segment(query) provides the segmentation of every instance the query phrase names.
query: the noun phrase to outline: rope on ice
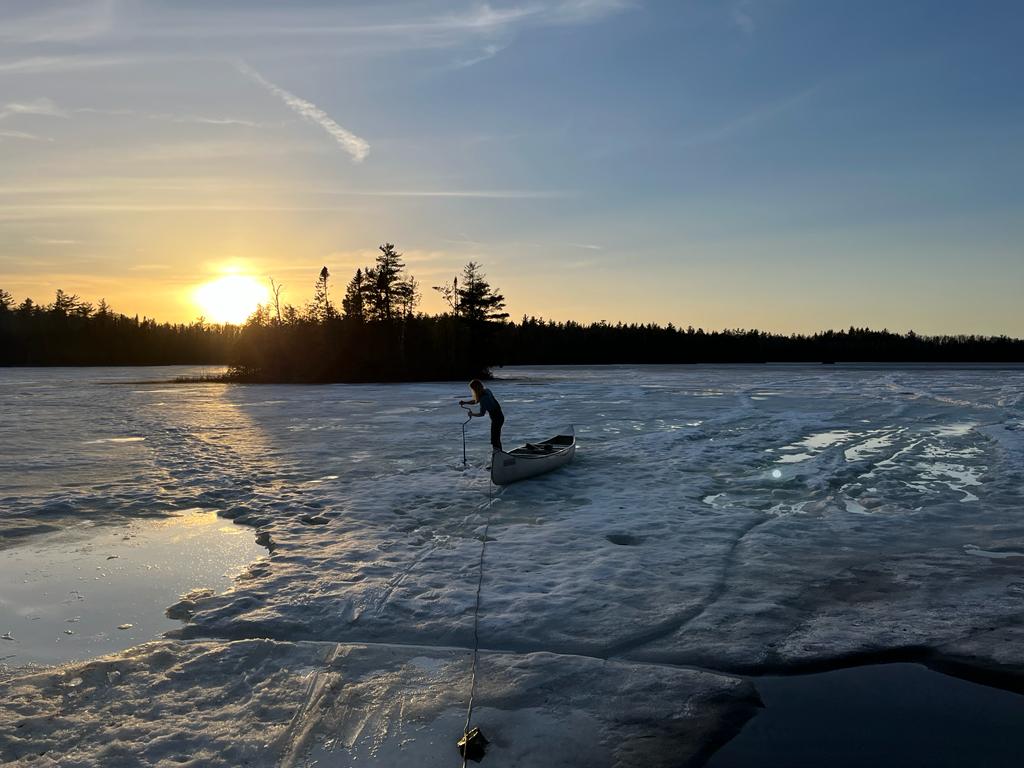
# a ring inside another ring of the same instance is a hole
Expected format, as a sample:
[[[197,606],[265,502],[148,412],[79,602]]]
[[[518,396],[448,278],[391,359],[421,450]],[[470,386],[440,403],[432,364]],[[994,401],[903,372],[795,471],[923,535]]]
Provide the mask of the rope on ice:
[[[463,735],[457,744],[462,758],[462,768],[466,768],[468,759],[472,759],[478,762],[482,759],[487,742],[479,728],[470,729],[475,699],[479,649],[479,619],[484,568],[484,559],[489,528],[491,520],[492,494],[493,486],[488,476],[488,492],[487,517],[482,538],[478,566],[478,582],[476,591],[474,615],[474,641],[471,674],[470,693]]]

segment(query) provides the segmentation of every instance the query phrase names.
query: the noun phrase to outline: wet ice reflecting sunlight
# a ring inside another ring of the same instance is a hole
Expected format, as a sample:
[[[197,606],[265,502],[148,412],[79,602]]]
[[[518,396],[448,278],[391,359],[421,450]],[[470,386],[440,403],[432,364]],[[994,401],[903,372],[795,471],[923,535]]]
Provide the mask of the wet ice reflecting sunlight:
[[[161,520],[139,520],[116,526],[86,523],[0,551],[0,657],[6,665],[52,664],[104,655],[157,637],[163,632],[180,624],[165,617],[165,609],[185,593],[202,588],[218,593],[230,588],[232,577],[253,561],[268,554],[254,542],[253,530],[219,518],[215,512],[195,510]]]

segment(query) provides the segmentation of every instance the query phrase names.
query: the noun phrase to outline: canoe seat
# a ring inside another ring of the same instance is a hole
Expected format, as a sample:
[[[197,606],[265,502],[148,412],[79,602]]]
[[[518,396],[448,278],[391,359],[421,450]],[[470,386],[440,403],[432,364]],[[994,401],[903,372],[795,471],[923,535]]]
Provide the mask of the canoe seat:
[[[530,443],[526,443],[524,447],[528,453],[549,453],[554,450],[555,446],[549,443],[534,444]]]

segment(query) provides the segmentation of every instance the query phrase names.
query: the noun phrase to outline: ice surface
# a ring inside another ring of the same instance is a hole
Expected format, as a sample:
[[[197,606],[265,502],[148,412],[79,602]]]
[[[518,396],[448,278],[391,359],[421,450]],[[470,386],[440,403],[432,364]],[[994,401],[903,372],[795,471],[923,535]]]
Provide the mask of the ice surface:
[[[30,398],[33,426],[25,446],[0,446],[2,524],[8,535],[80,516],[137,516],[201,506],[255,527],[272,556],[250,568],[228,593],[189,597],[172,608],[172,614],[192,617],[174,648],[262,637],[294,645],[356,643],[417,645],[415,657],[437,659],[440,647],[471,648],[479,539],[489,518],[480,633],[482,647],[504,659],[551,657],[552,670],[586,656],[592,664],[646,662],[666,676],[680,664],[741,673],[818,668],[893,654],[911,654],[948,669],[985,671],[1009,686],[1019,685],[1024,664],[1024,578],[1015,552],[1024,552],[1024,370],[1017,368],[740,366],[500,370],[491,387],[504,406],[506,444],[547,437],[567,421],[576,425],[580,448],[573,466],[488,494],[486,424],[468,426],[470,467],[462,468],[460,384],[269,386],[90,384],[86,372],[66,372],[75,389],[34,388],[29,370],[0,373],[6,406]],[[429,755],[428,739],[453,740],[428,728],[404,744],[384,739],[381,754]],[[512,681],[510,722],[529,723],[539,702]],[[311,718],[310,744],[331,738],[336,723],[322,711]],[[468,693],[466,679],[434,681],[452,690],[446,726]],[[73,403],[75,418],[53,446],[46,442]],[[594,707],[570,715],[583,731]],[[142,441],[96,444],[89,440],[144,436]],[[32,457],[26,472],[13,476],[24,455]]]
[[[0,553],[0,630],[10,633],[13,640],[0,647],[0,667],[58,663],[89,658],[125,648],[156,637],[179,624],[165,616],[165,608],[185,592],[202,589],[217,593],[226,590],[243,567],[266,555],[245,529],[220,518],[214,513],[196,510],[160,520],[136,520],[120,525],[76,524],[53,536],[26,539]]]
[[[464,650],[252,640],[233,642],[151,643],[114,657],[0,683],[0,760],[42,766],[181,765],[199,768],[223,766],[416,766],[426,768],[457,765],[455,742],[461,734],[465,716],[463,690],[451,684],[468,668],[469,654]],[[750,683],[706,672],[546,654],[483,654],[477,722],[492,743],[486,764],[496,766],[622,765],[659,767],[696,765],[710,746],[734,734],[760,703]]]

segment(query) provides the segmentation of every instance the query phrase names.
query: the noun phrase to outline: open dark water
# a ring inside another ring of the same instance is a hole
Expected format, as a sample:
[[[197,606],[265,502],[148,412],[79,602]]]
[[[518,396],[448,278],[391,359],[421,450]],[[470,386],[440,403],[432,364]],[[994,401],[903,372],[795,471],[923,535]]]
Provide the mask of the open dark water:
[[[767,708],[747,724],[741,733],[713,756],[706,768],[917,768],[1018,768],[1024,764],[1024,696],[951,677],[916,664],[893,663],[796,676],[767,676],[753,679]]]

